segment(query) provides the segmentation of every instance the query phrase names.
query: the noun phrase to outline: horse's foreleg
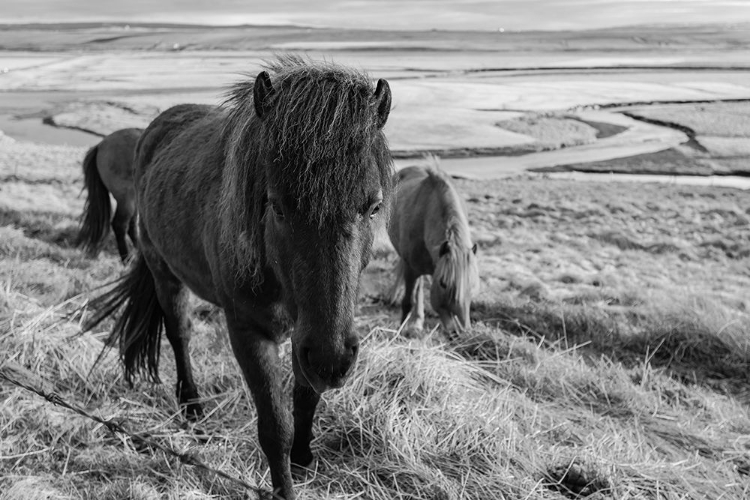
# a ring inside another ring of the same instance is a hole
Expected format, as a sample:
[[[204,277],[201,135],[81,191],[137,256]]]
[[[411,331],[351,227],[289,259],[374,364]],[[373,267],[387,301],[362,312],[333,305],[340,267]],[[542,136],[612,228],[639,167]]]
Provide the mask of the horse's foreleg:
[[[277,344],[256,333],[232,324],[231,314],[227,314],[231,345],[253,397],[258,415],[258,433],[260,444],[269,464],[274,492],[288,500],[294,499],[290,462],[290,451],[292,446],[293,432],[291,416],[286,406],[282,386],[282,377]]]
[[[114,232],[120,257],[123,263],[127,262],[129,254],[127,243],[125,238],[129,229],[131,217],[129,213],[118,203],[114,218],[113,219],[111,225]]]
[[[313,461],[313,456],[309,446],[313,436],[312,431],[313,419],[317,405],[320,399],[320,395],[315,392],[312,388],[301,385],[295,381],[293,393],[294,438],[290,456],[292,465],[309,468]]]
[[[408,265],[404,264],[404,281],[405,285],[404,296],[402,302],[402,311],[401,324],[405,321],[411,311],[412,306],[413,294],[416,281],[418,277],[416,274]]]
[[[415,294],[416,310],[414,318],[414,328],[418,331],[422,331],[424,324],[424,277],[418,277],[416,281],[416,289]]]
[[[165,315],[164,321],[166,334],[174,353],[177,376],[176,394],[180,405],[184,410],[186,417],[191,420],[197,419],[202,413],[198,392],[193,377],[189,352],[189,344],[191,332],[189,313],[189,293],[187,288],[166,268],[166,264],[154,265],[149,260],[149,265],[155,278],[157,297]]]

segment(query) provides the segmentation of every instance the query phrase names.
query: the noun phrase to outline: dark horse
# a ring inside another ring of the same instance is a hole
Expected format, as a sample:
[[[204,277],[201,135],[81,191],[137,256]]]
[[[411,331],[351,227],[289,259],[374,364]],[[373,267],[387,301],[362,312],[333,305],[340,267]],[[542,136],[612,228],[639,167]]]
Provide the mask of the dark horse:
[[[352,326],[361,272],[370,259],[376,215],[386,213],[392,188],[393,163],[382,129],[390,112],[391,96],[387,81],[379,80],[374,91],[367,75],[328,63],[312,63],[290,55],[276,59],[253,81],[237,84],[224,107],[178,105],[162,113],[146,128],[136,148],[135,181],[138,198],[140,250],[130,270],[113,290],[92,301],[95,314],[85,327],[90,328],[125,305],[109,340],[119,345],[127,380],[143,369],[156,381],[162,324],[176,357],[178,399],[190,418],[201,414],[188,351],[190,333],[188,290],[224,309],[231,345],[257,406],[259,440],[270,467],[274,490],[286,499],[294,498],[290,463],[306,467],[314,460],[310,448],[312,419],[322,391],[341,387],[351,372],[358,354],[358,337]],[[293,419],[285,405],[278,346],[287,336],[292,323]]]
[[[96,256],[109,232],[111,226],[114,232],[120,257],[123,262],[128,261],[129,253],[126,234],[130,236],[133,245],[137,245],[135,211],[136,213],[135,188],[133,182],[133,164],[135,147],[142,130],[137,128],[129,128],[116,131],[105,137],[102,141],[87,152],[83,161],[84,183],[87,190],[87,198],[84,206],[79,234],[76,242],[77,246],[83,246],[90,255]],[[111,218],[111,208],[110,193],[115,199],[117,204],[114,219]]]

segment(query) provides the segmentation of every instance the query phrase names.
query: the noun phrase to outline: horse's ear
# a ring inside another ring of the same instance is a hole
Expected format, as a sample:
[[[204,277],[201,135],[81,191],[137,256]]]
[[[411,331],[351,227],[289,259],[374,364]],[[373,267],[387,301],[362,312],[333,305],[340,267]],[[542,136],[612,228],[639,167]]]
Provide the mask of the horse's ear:
[[[448,241],[446,239],[441,245],[439,251],[439,257],[441,257],[448,253],[450,250],[450,245]]]
[[[391,91],[388,82],[384,79],[379,79],[375,91],[373,101],[373,106],[375,106],[377,115],[376,120],[376,124],[378,129],[382,128],[385,124],[389,116],[391,105]]]
[[[476,256],[477,250],[477,244],[475,243],[472,247],[471,249],[473,254],[475,254]]]
[[[266,71],[262,71],[256,78],[254,86],[254,103],[256,115],[261,119],[264,119],[267,115],[271,108],[269,101],[275,92],[269,75]]]

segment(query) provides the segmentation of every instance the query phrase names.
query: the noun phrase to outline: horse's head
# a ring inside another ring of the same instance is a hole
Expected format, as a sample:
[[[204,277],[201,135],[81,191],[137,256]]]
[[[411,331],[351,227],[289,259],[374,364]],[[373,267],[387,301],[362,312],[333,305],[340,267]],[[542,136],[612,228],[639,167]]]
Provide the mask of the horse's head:
[[[440,245],[438,261],[436,265],[430,292],[431,305],[439,317],[443,328],[449,332],[456,330],[460,332],[470,328],[470,308],[472,296],[479,288],[479,279],[476,253],[477,249],[476,243],[471,248],[462,246],[459,242],[447,240]]]
[[[265,127],[269,148],[266,164],[265,259],[282,285],[284,304],[296,322],[292,337],[294,373],[298,381],[319,393],[343,385],[357,360],[359,341],[353,326],[361,272],[369,261],[377,219],[386,216],[391,189],[392,162],[382,131],[390,110],[391,96],[387,81],[379,80],[375,91],[364,75],[343,70],[335,66],[324,66],[314,70],[306,69],[295,74],[277,74],[274,80],[264,71],[257,77],[253,92],[255,112]]]

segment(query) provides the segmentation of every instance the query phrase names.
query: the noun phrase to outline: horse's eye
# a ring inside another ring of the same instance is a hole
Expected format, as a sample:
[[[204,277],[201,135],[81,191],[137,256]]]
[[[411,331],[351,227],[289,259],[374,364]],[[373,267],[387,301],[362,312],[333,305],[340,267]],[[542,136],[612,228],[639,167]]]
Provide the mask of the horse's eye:
[[[441,279],[439,282],[440,286],[444,289],[448,288],[447,287],[447,283],[443,280]]]
[[[272,200],[271,199],[270,204],[275,216],[279,219],[282,220],[284,219],[284,214],[283,210],[277,200]]]
[[[382,202],[377,202],[377,203],[373,205],[370,209],[370,219],[374,219],[380,210],[381,206],[382,206]]]

